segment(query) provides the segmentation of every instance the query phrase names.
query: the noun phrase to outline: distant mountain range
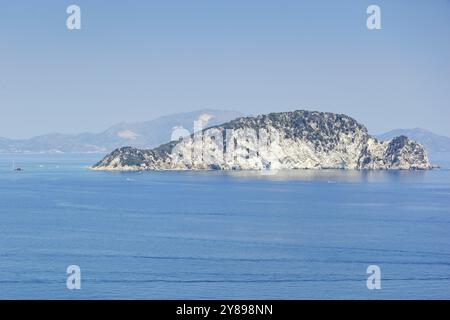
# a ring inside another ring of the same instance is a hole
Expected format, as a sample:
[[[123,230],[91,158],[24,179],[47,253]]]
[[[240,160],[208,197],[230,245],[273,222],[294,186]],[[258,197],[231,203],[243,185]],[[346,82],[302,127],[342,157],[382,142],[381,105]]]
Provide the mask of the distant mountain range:
[[[97,133],[65,134],[54,133],[35,137],[28,139],[14,139],[0,138],[0,153],[72,153],[95,152],[105,153],[122,146],[130,146],[140,148],[153,148],[170,140],[174,137],[177,138],[181,135],[188,135],[194,131],[194,121],[199,120],[203,121],[204,127],[217,125],[234,119],[243,115],[235,111],[231,111],[208,109],[204,109],[191,112],[175,114],[161,117],[153,120],[133,123],[121,123],[114,125],[103,132]]]
[[[393,130],[383,134],[377,135],[377,138],[384,140],[389,140],[395,137],[400,135],[404,135],[420,143],[424,146],[428,153],[430,160],[431,164],[439,165],[443,167],[450,168],[450,138],[445,136],[438,135],[428,130],[420,128],[416,128],[412,129],[399,129]]]
[[[154,148],[171,140],[175,136],[193,134],[194,121],[202,119],[204,127],[216,126],[243,116],[240,112],[235,111],[208,109],[202,109],[191,112],[174,114],[157,118],[152,120],[132,123],[120,123],[112,126],[103,132],[97,133],[65,134],[55,133],[38,136],[28,139],[10,139],[0,137],[0,153],[95,153],[107,153],[119,147],[128,146],[144,149],[149,148]],[[413,129],[396,129],[383,134],[375,135],[379,139],[385,141],[398,136],[404,135],[424,145],[429,155],[431,163],[445,167],[450,169],[450,137],[438,135],[426,129],[415,128]]]

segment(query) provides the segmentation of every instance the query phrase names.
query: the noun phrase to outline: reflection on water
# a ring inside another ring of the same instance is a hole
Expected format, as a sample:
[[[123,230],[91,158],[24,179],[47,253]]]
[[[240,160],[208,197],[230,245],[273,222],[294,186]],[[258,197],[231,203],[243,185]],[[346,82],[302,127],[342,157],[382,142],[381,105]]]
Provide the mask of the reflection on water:
[[[232,177],[259,179],[265,179],[279,181],[297,180],[304,181],[319,181],[331,183],[336,182],[386,182],[399,180],[405,182],[409,181],[414,182],[420,182],[428,173],[428,171],[418,170],[420,171],[394,170],[342,170],[324,169],[322,170],[289,170],[255,171],[234,171],[226,172],[226,174]]]
[[[439,179],[439,175],[448,173],[449,169],[419,170],[350,170],[328,169],[306,169],[284,170],[266,170],[220,171],[211,170],[189,171],[159,171],[137,172],[93,172],[86,169],[101,157],[97,154],[54,154],[48,155],[32,154],[26,155],[1,155],[0,160],[0,179],[5,177],[6,172],[8,177],[20,177],[34,174],[64,171],[71,169],[79,170],[83,169],[83,174],[100,175],[110,174],[127,176],[127,181],[132,181],[136,175],[140,175],[148,177],[162,175],[167,177],[180,175],[180,173],[185,177],[197,178],[202,177],[212,177],[216,176],[227,177],[234,179],[251,179],[271,181],[301,181],[331,183],[341,182],[356,183],[374,183],[407,182],[419,183],[426,179],[427,181]],[[19,165],[26,171],[19,174],[11,171],[11,163],[14,162]]]

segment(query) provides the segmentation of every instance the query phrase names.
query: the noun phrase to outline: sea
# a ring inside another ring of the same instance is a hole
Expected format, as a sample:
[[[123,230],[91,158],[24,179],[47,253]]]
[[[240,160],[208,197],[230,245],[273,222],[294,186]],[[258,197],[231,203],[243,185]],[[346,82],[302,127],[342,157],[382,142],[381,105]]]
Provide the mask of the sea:
[[[426,171],[365,171],[319,170],[225,172],[219,171],[171,172],[106,172],[89,170],[89,166],[101,159],[101,154],[30,154],[26,155],[0,155],[0,299],[450,299],[450,171],[446,169]],[[73,288],[73,274],[69,266],[80,267],[75,277],[80,289]],[[13,165],[24,169],[14,172]]]

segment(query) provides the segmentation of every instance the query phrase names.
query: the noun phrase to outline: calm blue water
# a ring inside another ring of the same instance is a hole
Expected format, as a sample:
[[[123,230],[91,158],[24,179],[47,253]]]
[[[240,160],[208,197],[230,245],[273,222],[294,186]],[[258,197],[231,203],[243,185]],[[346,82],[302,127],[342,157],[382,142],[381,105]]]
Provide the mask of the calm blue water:
[[[286,299],[317,298],[321,299],[352,298],[375,299],[388,298],[450,298],[450,171],[397,172],[300,171],[271,175],[255,173],[189,172],[116,173],[88,171],[85,167],[100,159],[100,155],[38,155],[16,156],[1,155],[0,160],[0,298],[61,298],[94,299],[103,298],[196,299],[259,298]],[[366,286],[366,267],[372,264],[380,265],[382,275],[382,290],[368,290]],[[66,289],[66,267],[73,264],[81,266],[82,290]],[[22,172],[11,172],[12,160],[26,170]]]

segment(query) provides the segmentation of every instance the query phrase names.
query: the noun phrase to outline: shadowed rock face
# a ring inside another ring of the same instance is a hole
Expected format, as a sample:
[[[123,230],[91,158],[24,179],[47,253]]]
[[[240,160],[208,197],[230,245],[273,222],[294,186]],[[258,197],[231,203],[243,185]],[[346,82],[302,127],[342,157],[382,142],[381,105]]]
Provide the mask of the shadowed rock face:
[[[422,145],[404,136],[396,137],[389,141],[382,142],[369,135],[366,128],[350,117],[340,114],[305,111],[295,111],[248,117],[242,117],[226,123],[206,129],[179,141],[173,141],[151,150],[144,150],[128,147],[117,149],[92,167],[97,170],[202,170],[206,169],[229,170],[294,169],[321,169],[325,168],[346,169],[429,169],[430,166],[426,152]]]

